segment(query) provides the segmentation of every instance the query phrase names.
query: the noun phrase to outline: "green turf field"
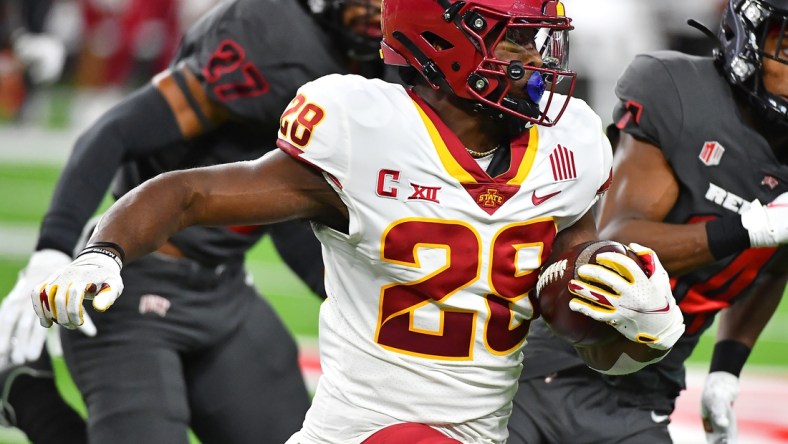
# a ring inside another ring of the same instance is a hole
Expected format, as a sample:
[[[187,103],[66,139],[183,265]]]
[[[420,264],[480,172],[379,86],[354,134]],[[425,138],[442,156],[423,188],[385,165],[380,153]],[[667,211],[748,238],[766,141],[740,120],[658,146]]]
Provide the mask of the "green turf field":
[[[26,164],[12,164],[0,164],[0,256],[0,299],[13,287],[17,271],[26,263],[27,251],[23,251],[26,244],[32,244],[39,222],[47,206],[58,172],[57,167]],[[319,301],[279,260],[270,243],[265,240],[251,251],[249,257],[249,266],[261,291],[267,296],[296,336],[309,339],[316,336],[317,313]],[[788,371],[788,302],[786,297],[764,333],[750,359],[750,364],[773,367],[783,372]],[[61,360],[57,360],[58,380],[62,392],[69,401],[83,411],[80,398],[69,379]],[[691,358],[691,362],[700,364],[708,361],[714,339],[707,334]],[[27,442],[13,432],[3,432],[0,428],[0,444],[17,444]]]
[[[34,236],[41,218],[46,209],[59,171],[57,167],[26,164],[0,164],[0,251],[0,300],[13,288],[18,272],[27,261],[27,252],[15,251],[20,248],[10,246],[27,243],[21,237]],[[270,242],[265,240],[250,252],[248,264],[258,286],[284,318],[291,331],[300,338],[309,340],[317,336],[317,314],[320,301],[279,259]],[[59,387],[68,401],[84,414],[84,408],[79,395],[69,377],[62,359],[55,359]],[[28,442],[16,432],[0,428],[0,444],[20,444]]]

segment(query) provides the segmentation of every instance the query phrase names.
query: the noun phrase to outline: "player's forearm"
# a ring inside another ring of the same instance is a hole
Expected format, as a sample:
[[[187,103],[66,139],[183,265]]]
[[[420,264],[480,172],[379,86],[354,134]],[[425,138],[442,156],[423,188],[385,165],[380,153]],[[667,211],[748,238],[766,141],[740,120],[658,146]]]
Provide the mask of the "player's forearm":
[[[611,222],[600,230],[600,238],[611,239],[627,244],[633,242],[649,247],[656,252],[662,264],[671,276],[675,276],[715,261],[709,250],[704,224],[690,224],[684,225],[663,223],[640,219],[621,219]]]
[[[121,246],[125,253],[125,261],[128,262],[157,249],[173,234],[189,225],[189,213],[196,201],[198,192],[180,177],[182,173],[167,173],[150,180],[119,199],[103,216],[90,239],[89,243],[102,242],[111,242]]]
[[[164,243],[171,235],[186,227],[194,225],[254,225],[267,224],[300,218],[314,220],[329,226],[341,228],[347,217],[346,206],[318,171],[278,150],[274,150],[261,159],[165,173],[150,180],[120,199],[105,215],[91,238],[91,242],[103,241],[116,243],[124,249],[128,261],[154,250]]]

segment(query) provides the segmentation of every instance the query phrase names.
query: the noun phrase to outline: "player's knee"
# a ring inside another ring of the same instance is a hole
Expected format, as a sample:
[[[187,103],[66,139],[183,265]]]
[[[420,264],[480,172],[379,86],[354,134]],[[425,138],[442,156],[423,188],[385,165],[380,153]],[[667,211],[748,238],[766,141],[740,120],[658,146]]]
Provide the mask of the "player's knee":
[[[166,424],[188,424],[189,418],[189,409],[185,399],[173,399],[177,396],[168,396],[164,394],[160,396],[140,396],[145,390],[141,389],[135,392],[115,393],[106,392],[89,394],[85,400],[88,407],[88,417],[92,427],[98,425],[105,424],[121,427],[126,423],[130,427],[135,426],[140,427],[145,424],[152,424],[162,421]]]

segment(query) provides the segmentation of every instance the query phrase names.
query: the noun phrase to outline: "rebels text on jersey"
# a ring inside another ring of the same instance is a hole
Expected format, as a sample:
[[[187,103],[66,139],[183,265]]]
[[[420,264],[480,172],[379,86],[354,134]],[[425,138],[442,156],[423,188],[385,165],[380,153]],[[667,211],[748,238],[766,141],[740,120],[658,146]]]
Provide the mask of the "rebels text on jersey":
[[[788,189],[788,167],[777,159],[765,138],[742,119],[731,87],[717,71],[711,58],[690,56],[672,51],[663,51],[637,57],[618,81],[616,92],[621,102],[613,113],[618,125],[622,130],[649,141],[660,148],[679,182],[681,193],[665,221],[671,223],[693,223],[744,211],[755,198],[766,204]],[[788,253],[773,247],[746,250],[674,279],[674,294],[687,318],[687,334],[698,334],[710,325],[714,314],[745,294],[761,273],[768,271],[778,256]]]
[[[316,226],[315,231],[323,246],[328,298],[320,312],[321,380],[301,438],[317,437],[332,442],[356,442],[383,426],[403,421],[437,424],[447,434],[463,441],[502,443],[521,365],[521,351],[533,311],[530,296],[537,279],[537,270],[550,255],[555,236],[585,214],[609,181],[612,155],[599,118],[581,101],[573,99],[559,124],[552,128],[534,127],[512,142],[510,168],[496,177],[490,177],[425,102],[401,86],[354,76],[331,75],[304,85],[281,117],[278,147],[321,170],[349,209],[348,234]],[[368,419],[355,426],[335,427],[348,417]]]

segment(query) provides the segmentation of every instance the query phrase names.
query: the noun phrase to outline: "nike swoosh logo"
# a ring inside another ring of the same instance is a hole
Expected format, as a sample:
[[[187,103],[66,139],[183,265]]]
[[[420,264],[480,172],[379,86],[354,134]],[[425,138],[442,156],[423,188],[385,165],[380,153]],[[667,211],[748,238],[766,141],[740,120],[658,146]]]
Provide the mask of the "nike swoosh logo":
[[[554,192],[543,196],[537,196],[535,191],[533,192],[532,197],[532,202],[534,206],[537,206],[541,204],[547,200],[561,193],[560,189],[559,191]]]
[[[669,415],[658,415],[655,411],[651,411],[651,418],[653,422],[657,423],[661,423],[666,421],[669,419]]]
[[[649,310],[643,310],[627,306],[622,304],[621,307],[640,313],[646,314],[657,313],[662,313],[669,312],[671,307],[669,302],[667,298],[665,298],[666,305],[662,308]]]

